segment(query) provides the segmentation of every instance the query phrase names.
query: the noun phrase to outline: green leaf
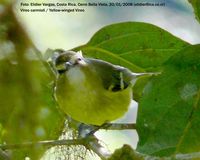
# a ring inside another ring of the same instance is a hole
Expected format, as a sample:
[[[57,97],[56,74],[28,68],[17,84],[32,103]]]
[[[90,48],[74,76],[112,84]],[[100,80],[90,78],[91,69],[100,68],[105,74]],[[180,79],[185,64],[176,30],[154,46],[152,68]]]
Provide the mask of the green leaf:
[[[139,136],[139,142],[137,148],[139,152],[161,156],[167,156],[175,153],[179,153],[198,152],[200,149],[200,117],[200,49],[200,45],[193,46],[187,47],[179,52],[168,60],[163,67],[164,69],[161,75],[153,78],[146,86],[144,90],[143,96],[139,104],[139,110],[137,122],[137,129]]]
[[[200,24],[200,1],[198,0],[188,0],[191,4],[193,6],[195,17],[196,15],[196,18],[199,22]]]
[[[122,23],[110,25],[103,28],[96,33],[87,44],[74,49],[77,50],[82,50],[84,54],[90,57],[98,58],[120,65],[127,67],[133,71],[138,72],[143,71],[147,69],[154,68],[153,70],[158,67],[162,65],[168,58],[178,51],[189,44],[172,35],[166,31],[157,27],[153,25],[139,22],[125,22],[127,23]]]

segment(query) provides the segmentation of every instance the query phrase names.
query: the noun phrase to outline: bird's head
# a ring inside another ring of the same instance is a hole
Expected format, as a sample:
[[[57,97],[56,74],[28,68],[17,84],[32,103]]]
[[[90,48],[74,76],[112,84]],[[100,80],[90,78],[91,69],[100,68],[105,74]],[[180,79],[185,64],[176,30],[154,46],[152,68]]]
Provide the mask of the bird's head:
[[[82,56],[82,52],[80,51],[76,52],[72,51],[69,51],[59,50],[58,56],[55,59],[55,65],[56,69],[58,72],[59,73],[63,73],[69,70],[70,68],[78,66],[85,66],[86,64],[84,57]]]

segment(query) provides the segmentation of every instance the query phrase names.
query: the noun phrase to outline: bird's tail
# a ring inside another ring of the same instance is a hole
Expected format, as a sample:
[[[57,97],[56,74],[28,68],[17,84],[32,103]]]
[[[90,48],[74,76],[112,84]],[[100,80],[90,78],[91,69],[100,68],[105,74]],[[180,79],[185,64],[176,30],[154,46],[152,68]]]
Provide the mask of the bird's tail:
[[[132,77],[131,84],[135,84],[136,80],[140,77],[147,76],[156,76],[162,73],[160,72],[148,72],[140,73],[136,73],[132,72],[131,76],[132,74]]]
[[[149,76],[147,75],[151,76],[156,75],[154,76],[161,74],[161,72],[148,72],[144,73],[146,72],[142,73],[136,73],[132,72],[132,76],[136,77],[147,76],[145,75]]]

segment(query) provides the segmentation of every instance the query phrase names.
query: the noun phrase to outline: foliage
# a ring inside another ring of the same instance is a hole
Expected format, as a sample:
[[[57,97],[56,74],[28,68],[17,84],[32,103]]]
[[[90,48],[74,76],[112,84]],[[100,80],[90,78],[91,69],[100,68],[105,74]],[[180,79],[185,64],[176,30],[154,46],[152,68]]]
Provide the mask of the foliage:
[[[139,152],[161,156],[162,155],[166,156],[177,153],[197,152],[200,148],[199,130],[200,118],[199,120],[200,106],[200,45],[196,45],[185,48],[170,58],[164,65],[162,74],[151,80],[148,83],[145,87],[143,95],[139,104],[139,111],[137,123],[137,127],[139,136],[139,143],[137,149]]]
[[[188,0],[192,5],[194,10],[195,16],[196,14],[196,18],[200,23],[200,1],[198,0]]]
[[[5,143],[21,143],[27,141],[34,141],[52,139],[57,138],[59,134],[59,129],[62,124],[62,116],[58,112],[56,105],[52,97],[52,80],[43,64],[39,61],[31,44],[31,42],[17,21],[10,7],[8,7],[6,13],[0,17],[2,24],[0,28],[0,99],[0,142]],[[17,150],[12,153],[13,157],[17,157],[17,159],[23,159],[27,155],[34,159],[40,156],[40,152],[44,149],[39,148],[34,148],[17,151]]]
[[[110,62],[116,64],[124,66],[130,69],[135,72],[143,72],[146,70],[157,71],[168,58],[177,52],[181,49],[189,45],[189,44],[178,38],[172,35],[166,31],[157,27],[153,25],[139,22],[125,22],[127,23],[122,23],[110,25],[103,28],[95,34],[87,44],[74,49],[75,51],[82,50],[85,55],[90,57],[99,58]],[[148,81],[149,77],[144,77],[140,79],[142,80],[137,82],[133,89],[133,96],[136,101],[141,97],[143,88]]]
[[[103,28],[96,33],[87,44],[74,49],[77,50],[82,50],[84,54],[91,57],[103,59],[107,61],[127,67],[133,71],[137,72],[147,70],[155,70],[160,66],[171,56],[178,51],[189,44],[180,39],[172,35],[166,31],[157,27],[153,25],[139,22],[125,22],[127,23],[114,24]]]
[[[191,45],[176,37],[164,30],[150,24],[134,22],[127,22],[107,26],[103,28],[94,35],[88,43],[73,50],[82,50],[85,55],[89,57],[98,58],[120,65],[127,67],[133,71],[137,72],[152,71],[161,71],[161,75],[150,77],[145,77],[137,82],[134,88],[134,96],[139,102],[139,112],[137,122],[137,129],[139,136],[139,142],[137,147],[137,151],[148,155],[165,156],[169,156],[179,153],[191,153],[199,151],[200,147],[199,131],[200,115],[200,45]],[[63,123],[64,117],[56,107],[56,103],[53,97],[53,78],[48,67],[17,20],[11,6],[3,8],[6,11],[0,14],[0,19],[1,23],[0,30],[0,144],[6,143],[6,144],[53,139],[57,139],[59,135]],[[38,146],[33,148],[26,148],[22,150],[13,150],[11,155],[17,159],[24,159],[27,155],[33,159],[38,159],[45,149]],[[130,147],[126,145],[121,149],[117,150],[109,159],[140,159]],[[198,20],[199,20],[199,0],[189,0],[193,6]],[[2,152],[0,149],[0,157]]]
[[[145,86],[143,94],[140,89],[135,95],[142,95],[140,102],[137,126],[139,137],[139,142],[137,150],[143,153],[152,154],[160,156],[169,156],[175,153],[185,153],[197,151],[199,150],[198,137],[198,117],[199,97],[199,90],[200,86],[199,82],[200,76],[199,72],[200,58],[199,56],[200,46],[191,46],[181,40],[170,35],[165,31],[152,26],[148,24],[138,23],[130,23],[115,24],[106,27],[97,32],[87,44],[75,49],[76,50],[81,49],[87,56],[100,57],[112,62],[118,60],[120,65],[121,60],[128,61],[140,68],[148,70],[150,68],[154,70],[161,70],[162,74],[156,77],[152,77],[151,80],[147,79],[139,80],[135,88]],[[142,62],[140,63],[136,59],[137,50],[144,45],[137,39],[141,38],[145,39],[147,47],[149,45],[148,50],[142,48],[138,57]],[[164,39],[165,44],[161,42],[156,42],[153,46],[151,36],[156,39]],[[164,46],[167,46],[166,49],[171,55],[162,58],[163,51],[165,50]],[[131,43],[134,41],[127,38],[129,36],[138,40],[133,44]],[[169,48],[172,41],[176,41],[174,48]],[[156,58],[158,57],[162,57],[157,64]],[[132,56],[127,56],[124,52],[129,52]],[[138,32],[140,33],[141,37],[134,36]],[[111,60],[108,57],[116,53]],[[152,52],[155,52],[156,56],[152,56]],[[194,137],[198,141],[194,144]],[[129,68],[137,70],[136,67]],[[147,52],[150,50],[152,51],[151,53]],[[116,45],[119,47],[112,47]],[[145,65],[142,63],[144,60]],[[162,34],[156,34],[162,32]],[[138,47],[136,49],[134,45]],[[146,84],[146,80],[149,82]],[[156,63],[151,63],[151,61]]]
[[[129,145],[125,145],[120,149],[115,150],[115,151],[110,158],[107,159],[109,160],[141,160],[145,159],[141,156],[136,154],[133,150]]]

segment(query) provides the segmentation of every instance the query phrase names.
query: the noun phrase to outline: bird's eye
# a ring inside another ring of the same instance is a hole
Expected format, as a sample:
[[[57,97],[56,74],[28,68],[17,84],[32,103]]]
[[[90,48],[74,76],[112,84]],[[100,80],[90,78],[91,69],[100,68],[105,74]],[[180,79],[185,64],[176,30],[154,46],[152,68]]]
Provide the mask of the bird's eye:
[[[79,58],[76,60],[80,61],[83,59]]]

